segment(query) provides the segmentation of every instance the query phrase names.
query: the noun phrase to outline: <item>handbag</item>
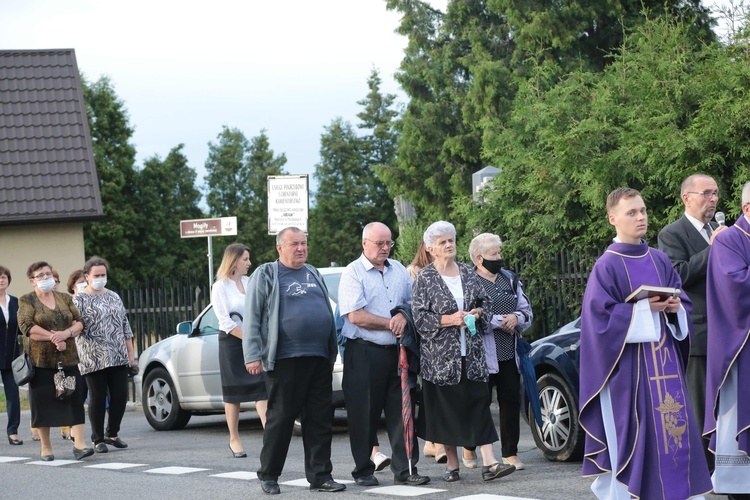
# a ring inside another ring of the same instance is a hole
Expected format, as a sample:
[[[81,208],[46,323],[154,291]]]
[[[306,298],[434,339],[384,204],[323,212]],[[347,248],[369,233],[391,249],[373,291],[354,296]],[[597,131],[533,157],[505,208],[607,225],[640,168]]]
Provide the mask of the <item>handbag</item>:
[[[12,371],[14,379],[17,385],[20,386],[27,384],[34,376],[35,370],[28,354],[23,350],[20,355],[13,360],[12,365]]]
[[[53,378],[56,394],[56,398],[59,400],[64,400],[70,397],[75,392],[76,384],[75,376],[66,376],[63,367],[61,358],[57,365],[58,370],[55,374]]]

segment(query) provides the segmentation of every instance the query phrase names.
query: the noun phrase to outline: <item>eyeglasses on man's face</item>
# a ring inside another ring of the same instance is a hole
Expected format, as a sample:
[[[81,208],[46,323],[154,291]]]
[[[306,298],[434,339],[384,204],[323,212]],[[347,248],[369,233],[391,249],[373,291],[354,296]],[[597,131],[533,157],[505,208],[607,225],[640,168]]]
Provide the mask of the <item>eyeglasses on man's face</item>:
[[[388,248],[392,248],[395,244],[395,241],[391,240],[381,240],[375,241],[365,238],[368,241],[373,244],[377,247],[382,247],[387,245]]]
[[[41,273],[34,276],[34,279],[40,280],[43,279],[48,278],[53,276],[52,272],[47,272],[45,273]]]
[[[719,198],[719,192],[717,191],[705,191],[701,192],[686,192],[689,194],[696,194],[701,195],[704,199],[708,200],[714,197],[717,199]]]

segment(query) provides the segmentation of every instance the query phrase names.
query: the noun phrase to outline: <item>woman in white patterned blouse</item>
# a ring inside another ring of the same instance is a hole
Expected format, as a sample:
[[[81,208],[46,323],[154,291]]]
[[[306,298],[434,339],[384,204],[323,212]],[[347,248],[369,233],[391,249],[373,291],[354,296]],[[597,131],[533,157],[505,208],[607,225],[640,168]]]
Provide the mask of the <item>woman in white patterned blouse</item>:
[[[127,444],[119,438],[120,425],[126,408],[128,396],[127,380],[129,367],[134,365],[133,334],[121,298],[114,292],[106,288],[108,263],[100,257],[92,257],[85,264],[83,270],[87,285],[84,290],[76,294],[73,299],[83,318],[84,330],[76,340],[79,357],[79,367],[81,374],[85,376],[89,391],[89,419],[91,424],[94,449],[97,453],[106,453],[108,444],[118,448],[127,448]],[[107,411],[106,402],[109,391],[109,407],[106,434],[104,430],[104,422]]]

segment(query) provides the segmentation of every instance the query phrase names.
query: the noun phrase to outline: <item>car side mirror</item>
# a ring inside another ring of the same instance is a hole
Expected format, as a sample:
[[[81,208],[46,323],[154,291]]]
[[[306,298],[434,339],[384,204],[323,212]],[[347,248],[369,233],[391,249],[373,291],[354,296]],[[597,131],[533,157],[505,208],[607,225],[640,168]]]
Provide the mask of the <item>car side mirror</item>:
[[[192,334],[193,330],[193,328],[192,321],[185,321],[179,323],[176,328],[178,334],[184,335],[188,335]]]

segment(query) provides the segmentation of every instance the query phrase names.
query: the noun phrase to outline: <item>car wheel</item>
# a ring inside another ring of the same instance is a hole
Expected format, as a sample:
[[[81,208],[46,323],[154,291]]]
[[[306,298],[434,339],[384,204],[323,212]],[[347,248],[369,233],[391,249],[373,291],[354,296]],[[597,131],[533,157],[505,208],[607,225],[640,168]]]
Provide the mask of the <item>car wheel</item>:
[[[143,384],[143,410],[147,420],[153,428],[160,431],[177,430],[184,428],[191,417],[191,413],[182,409],[179,404],[177,393],[169,373],[163,368],[155,368],[147,374]]]
[[[573,461],[582,459],[584,441],[583,430],[580,426],[577,401],[571,390],[562,378],[554,373],[549,373],[542,376],[538,381],[543,426],[540,428],[532,418],[531,430],[536,444],[548,460],[555,461]],[[527,414],[532,415],[530,405]]]

